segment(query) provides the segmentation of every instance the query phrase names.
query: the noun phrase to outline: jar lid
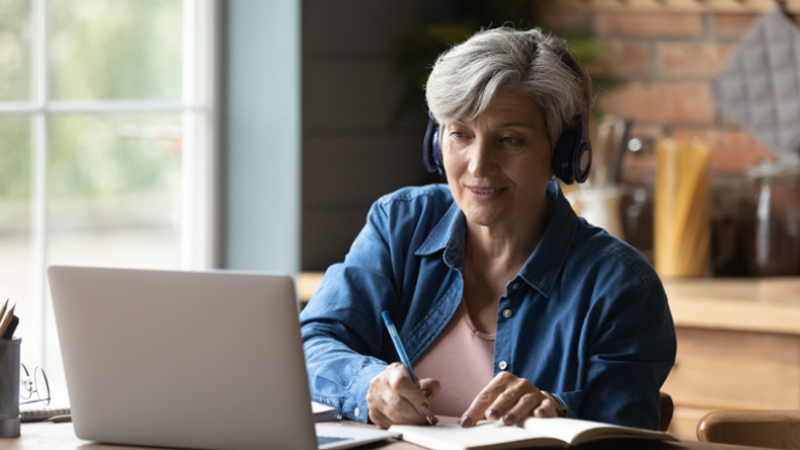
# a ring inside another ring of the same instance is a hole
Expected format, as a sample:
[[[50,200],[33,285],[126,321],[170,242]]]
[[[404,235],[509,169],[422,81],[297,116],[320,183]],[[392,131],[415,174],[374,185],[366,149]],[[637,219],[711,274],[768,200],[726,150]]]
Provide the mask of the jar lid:
[[[789,158],[785,158],[775,161],[768,161],[762,162],[748,171],[748,176],[755,178],[791,177],[796,177],[800,176],[800,157],[793,157]]]

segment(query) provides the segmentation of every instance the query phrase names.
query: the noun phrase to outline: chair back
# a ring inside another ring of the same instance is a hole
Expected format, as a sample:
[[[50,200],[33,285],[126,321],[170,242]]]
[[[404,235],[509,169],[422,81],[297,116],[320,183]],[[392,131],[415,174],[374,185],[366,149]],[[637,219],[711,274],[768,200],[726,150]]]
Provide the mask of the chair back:
[[[666,431],[669,427],[674,410],[674,407],[672,399],[670,395],[664,392],[660,392],[660,431]]]
[[[697,436],[700,441],[706,442],[779,449],[800,449],[800,411],[794,410],[779,410],[775,411],[759,410],[721,410],[712,412],[703,417],[697,426]]]

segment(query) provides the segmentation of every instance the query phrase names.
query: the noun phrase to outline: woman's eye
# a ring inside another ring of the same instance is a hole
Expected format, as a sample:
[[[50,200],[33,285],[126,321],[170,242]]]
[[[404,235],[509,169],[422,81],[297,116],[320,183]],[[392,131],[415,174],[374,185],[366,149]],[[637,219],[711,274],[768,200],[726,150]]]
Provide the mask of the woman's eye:
[[[511,136],[505,136],[500,139],[501,142],[508,145],[521,145],[523,142],[523,140],[519,138]]]

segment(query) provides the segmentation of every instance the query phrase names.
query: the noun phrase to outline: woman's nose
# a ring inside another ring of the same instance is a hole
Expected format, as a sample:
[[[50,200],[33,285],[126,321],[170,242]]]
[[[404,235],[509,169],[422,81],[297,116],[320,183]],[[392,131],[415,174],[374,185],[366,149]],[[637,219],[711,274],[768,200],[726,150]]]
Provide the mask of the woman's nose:
[[[476,139],[474,143],[472,151],[470,153],[469,171],[471,175],[477,178],[481,178],[491,174],[497,170],[497,163],[494,158],[495,154],[491,140],[485,139]]]

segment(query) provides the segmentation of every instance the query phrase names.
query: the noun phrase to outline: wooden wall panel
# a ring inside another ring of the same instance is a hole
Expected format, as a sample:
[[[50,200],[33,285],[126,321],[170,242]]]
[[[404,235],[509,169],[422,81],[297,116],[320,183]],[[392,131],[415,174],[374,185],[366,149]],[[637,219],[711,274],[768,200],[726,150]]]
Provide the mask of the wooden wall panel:
[[[301,270],[324,270],[332,263],[342,260],[353,239],[364,224],[368,207],[379,197],[402,186],[424,184],[439,180],[424,171],[421,159],[421,144],[427,120],[425,110],[396,124],[391,123],[392,114],[402,90],[402,82],[393,75],[391,43],[405,28],[408,21],[448,4],[450,0],[412,0],[401,2],[378,2],[371,0],[304,0],[302,25],[303,89],[302,219]]]
[[[422,137],[414,135],[386,136],[386,135],[348,137],[314,137],[306,139],[306,172],[309,176],[304,183],[305,198],[309,207],[323,206],[338,203],[345,207],[354,205],[367,206],[383,195],[410,184],[422,184],[431,180],[423,166],[421,152]],[[342,166],[347,170],[330,170]],[[355,175],[357,180],[350,180]]]
[[[392,73],[392,62],[388,60],[351,61],[347,60],[316,60],[307,58],[303,68],[304,74],[303,111],[305,131],[312,135],[327,132],[386,133],[390,131],[390,121],[401,90],[401,85]],[[420,111],[420,118],[416,121],[417,129],[425,119],[424,111]]]
[[[303,29],[303,52],[309,57],[331,58],[336,57],[353,57],[357,58],[374,57],[386,58],[387,53],[387,43],[404,30],[407,20],[424,15],[441,5],[442,1],[405,0],[401,2],[392,2],[369,0],[304,0],[303,5],[304,10]]]
[[[343,260],[353,240],[364,225],[368,210],[368,206],[349,209],[341,208],[326,210],[317,209],[308,211],[303,218],[303,239],[301,252],[303,264],[311,270],[322,271],[326,270],[329,265]]]

